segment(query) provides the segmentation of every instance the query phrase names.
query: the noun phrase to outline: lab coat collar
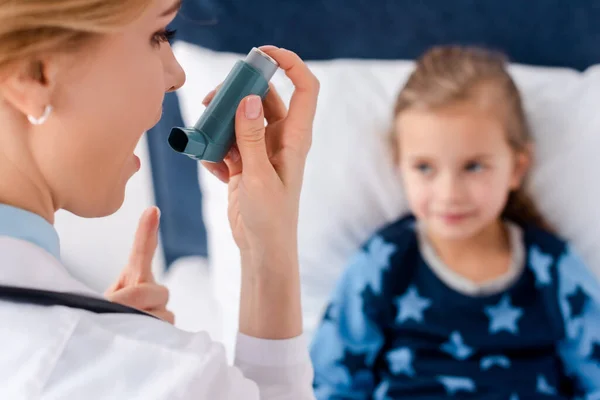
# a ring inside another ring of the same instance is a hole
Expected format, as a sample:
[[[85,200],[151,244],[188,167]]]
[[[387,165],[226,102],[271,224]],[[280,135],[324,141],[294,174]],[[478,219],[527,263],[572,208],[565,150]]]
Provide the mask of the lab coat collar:
[[[51,254],[58,260],[60,260],[60,243],[58,234],[53,225],[37,214],[12,206],[4,204],[0,204],[0,236],[7,236],[28,241],[40,247]]]
[[[58,259],[41,247],[29,241],[7,236],[0,236],[0,257],[2,261],[0,265],[0,284],[35,289],[75,293],[98,297],[103,296],[73,277]]]

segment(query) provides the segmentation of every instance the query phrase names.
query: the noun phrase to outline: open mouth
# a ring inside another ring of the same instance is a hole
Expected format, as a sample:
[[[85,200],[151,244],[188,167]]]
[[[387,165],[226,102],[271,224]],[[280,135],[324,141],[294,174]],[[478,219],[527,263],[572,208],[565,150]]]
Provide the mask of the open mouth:
[[[139,157],[137,155],[133,154],[134,161],[136,166],[136,170],[139,170],[141,167],[141,161]]]

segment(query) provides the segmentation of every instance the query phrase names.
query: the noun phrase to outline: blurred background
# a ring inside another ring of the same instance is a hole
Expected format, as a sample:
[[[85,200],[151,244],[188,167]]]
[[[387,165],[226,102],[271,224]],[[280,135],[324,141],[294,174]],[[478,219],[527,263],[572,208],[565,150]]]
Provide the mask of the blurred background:
[[[293,50],[307,61],[321,79],[322,91],[302,203],[300,237],[306,319],[309,332],[319,316],[326,297],[346,258],[382,222],[392,219],[405,210],[402,194],[389,165],[379,161],[384,150],[369,132],[385,132],[390,115],[393,99],[408,73],[413,59],[432,46],[440,44],[472,44],[504,51],[516,66],[515,75],[524,92],[541,151],[539,173],[535,174],[531,187],[549,219],[559,225],[563,234],[573,241],[593,267],[600,270],[597,239],[600,235],[600,188],[589,175],[600,171],[600,166],[591,149],[600,149],[600,122],[596,116],[600,101],[600,75],[596,67],[600,62],[600,3],[596,0],[420,0],[184,0],[182,11],[171,27],[178,30],[174,49],[188,75],[188,82],[180,91],[166,95],[162,121],[141,140],[137,153],[142,160],[142,170],[130,180],[123,208],[110,217],[86,221],[61,211],[55,223],[61,235],[63,258],[73,273],[95,289],[103,291],[117,276],[127,259],[139,215],[151,204],[161,208],[161,242],[154,261],[155,272],[172,290],[171,304],[183,329],[206,329],[231,347],[236,324],[239,260],[231,240],[225,214],[226,204],[225,188],[198,167],[197,163],[171,150],[166,141],[171,127],[194,123],[204,109],[200,102],[206,93],[224,79],[232,65],[253,47],[269,43]],[[281,73],[272,80],[287,101],[293,88]]]

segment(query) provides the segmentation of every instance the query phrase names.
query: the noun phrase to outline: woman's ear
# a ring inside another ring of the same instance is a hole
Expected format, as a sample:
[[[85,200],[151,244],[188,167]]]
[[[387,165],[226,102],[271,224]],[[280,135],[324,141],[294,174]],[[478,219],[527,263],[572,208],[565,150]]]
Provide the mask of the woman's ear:
[[[526,176],[529,171],[530,167],[532,163],[533,153],[533,148],[532,144],[528,144],[524,149],[516,153],[515,162],[511,184],[511,190],[516,190],[521,187]]]
[[[37,118],[43,114],[46,107],[51,104],[52,95],[52,91],[55,86],[55,67],[53,59],[49,58],[47,60],[25,61],[18,63],[5,75],[0,83],[0,92],[4,101],[8,103],[14,108],[19,111],[24,115],[30,115]]]

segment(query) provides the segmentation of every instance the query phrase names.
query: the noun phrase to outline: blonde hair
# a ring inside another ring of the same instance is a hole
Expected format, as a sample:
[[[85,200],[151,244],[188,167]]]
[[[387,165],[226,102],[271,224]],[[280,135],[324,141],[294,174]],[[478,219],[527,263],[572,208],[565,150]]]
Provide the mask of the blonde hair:
[[[4,70],[16,62],[34,60],[36,56],[48,52],[73,50],[86,43],[91,39],[100,35],[114,32],[133,21],[143,13],[153,0],[0,0],[0,70]]]
[[[432,110],[460,102],[473,101],[496,107],[504,125],[508,143],[515,153],[527,152],[532,140],[531,134],[523,108],[519,91],[507,70],[507,59],[503,54],[474,47],[442,46],[433,48],[417,60],[416,67],[398,96],[394,111],[395,117],[407,110],[416,108]],[[510,193],[507,203],[501,216],[522,225],[531,224],[544,229],[551,230],[524,188],[520,188]],[[393,136],[395,157],[398,161],[397,132]]]

